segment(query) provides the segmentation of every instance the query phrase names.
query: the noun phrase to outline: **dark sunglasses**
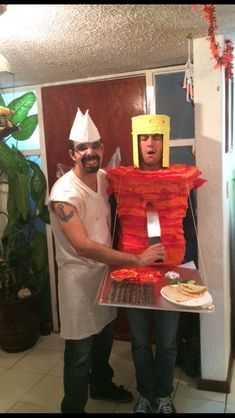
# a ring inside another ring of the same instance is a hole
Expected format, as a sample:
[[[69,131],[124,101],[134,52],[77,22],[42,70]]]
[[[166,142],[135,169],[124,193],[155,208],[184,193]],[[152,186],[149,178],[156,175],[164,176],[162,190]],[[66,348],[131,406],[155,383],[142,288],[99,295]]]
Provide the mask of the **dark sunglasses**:
[[[90,148],[94,150],[97,150],[102,148],[103,146],[102,142],[99,139],[98,141],[87,143],[82,143],[75,146],[74,149],[75,152],[83,152],[89,149]]]

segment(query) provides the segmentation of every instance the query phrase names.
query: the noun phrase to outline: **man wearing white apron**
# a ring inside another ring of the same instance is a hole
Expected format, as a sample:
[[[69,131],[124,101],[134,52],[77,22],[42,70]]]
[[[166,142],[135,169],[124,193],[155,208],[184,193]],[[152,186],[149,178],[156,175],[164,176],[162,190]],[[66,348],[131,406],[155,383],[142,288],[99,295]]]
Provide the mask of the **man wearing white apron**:
[[[109,362],[113,339],[113,321],[116,316],[116,308],[96,304],[95,299],[107,264],[121,266],[125,265],[142,266],[150,264],[157,258],[164,258],[164,247],[160,244],[152,245],[141,254],[137,255],[117,251],[111,248],[110,219],[110,207],[108,201],[106,173],[100,169],[103,157],[103,146],[99,132],[91,119],[87,110],[85,115],[78,109],[69,137],[69,153],[74,163],[74,168],[59,178],[52,188],[48,205],[50,212],[52,229],[55,237],[56,257],[58,268],[58,283],[59,305],[61,328],[61,337],[65,339],[64,368],[64,396],[61,406],[62,413],[84,413],[88,397],[88,389],[90,383],[90,396],[95,399],[101,399],[122,402],[129,402],[133,400],[132,394],[121,386],[115,385],[112,380],[114,374]]]

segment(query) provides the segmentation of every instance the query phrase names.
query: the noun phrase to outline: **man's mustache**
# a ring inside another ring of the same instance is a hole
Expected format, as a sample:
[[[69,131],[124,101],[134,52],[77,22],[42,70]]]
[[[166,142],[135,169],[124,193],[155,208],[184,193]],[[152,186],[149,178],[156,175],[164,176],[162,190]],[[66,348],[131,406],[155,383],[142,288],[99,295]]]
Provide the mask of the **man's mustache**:
[[[87,161],[94,160],[94,159],[98,161],[99,162],[100,161],[100,157],[98,156],[93,156],[91,157],[84,157],[81,159],[82,163],[86,162]]]

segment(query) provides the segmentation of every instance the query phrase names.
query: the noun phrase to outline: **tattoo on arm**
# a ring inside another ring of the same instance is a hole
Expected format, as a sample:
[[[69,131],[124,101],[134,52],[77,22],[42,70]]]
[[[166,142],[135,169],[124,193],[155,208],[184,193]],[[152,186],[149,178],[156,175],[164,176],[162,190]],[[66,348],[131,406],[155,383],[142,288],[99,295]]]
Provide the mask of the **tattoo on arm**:
[[[58,207],[58,211],[57,213],[61,220],[65,222],[67,222],[73,217],[74,213],[75,212],[71,210],[69,213],[69,214],[66,215],[64,211],[64,205],[62,204],[58,204],[57,207]]]

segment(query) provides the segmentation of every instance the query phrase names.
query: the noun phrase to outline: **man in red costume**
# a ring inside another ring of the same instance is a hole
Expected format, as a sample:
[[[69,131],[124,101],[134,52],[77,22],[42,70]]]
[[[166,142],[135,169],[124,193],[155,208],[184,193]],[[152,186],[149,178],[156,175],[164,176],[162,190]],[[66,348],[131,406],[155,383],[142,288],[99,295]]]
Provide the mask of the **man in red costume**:
[[[152,204],[158,213],[161,229],[161,241],[165,249],[165,259],[157,264],[161,266],[177,266],[183,261],[185,252],[185,241],[183,229],[183,219],[186,215],[189,194],[191,190],[200,186],[205,182],[200,177],[201,172],[195,167],[184,165],[169,165],[169,144],[170,118],[165,115],[140,115],[132,118],[133,155],[134,166],[130,167],[119,166],[108,170],[108,177],[115,195],[120,228],[119,235],[119,249],[137,254],[148,246],[146,211],[148,203]],[[176,345],[179,312],[137,308],[128,308],[126,310],[132,341],[132,351],[135,367],[137,383],[137,389],[140,395],[134,410],[135,413],[177,413],[170,395],[173,390],[174,370],[177,350]],[[154,356],[152,352],[151,336],[152,332],[156,343],[156,351]]]

